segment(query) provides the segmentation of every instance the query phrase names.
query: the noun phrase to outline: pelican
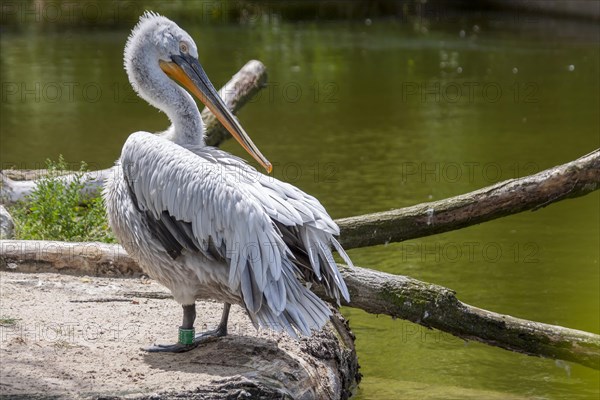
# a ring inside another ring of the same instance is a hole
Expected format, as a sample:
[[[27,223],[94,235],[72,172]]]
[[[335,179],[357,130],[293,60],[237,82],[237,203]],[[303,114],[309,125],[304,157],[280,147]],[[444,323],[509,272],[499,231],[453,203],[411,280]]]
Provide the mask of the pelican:
[[[139,96],[168,116],[171,125],[166,131],[156,134],[140,131],[130,135],[124,145],[113,175],[107,180],[103,193],[110,225],[119,241],[149,276],[168,288],[183,309],[183,319],[176,344],[149,346],[146,351],[181,352],[190,350],[209,339],[226,335],[230,304],[237,304],[244,308],[255,326],[286,332],[291,336],[308,335],[324,326],[331,314],[329,306],[309,289],[312,283],[321,283],[328,295],[339,303],[340,295],[349,302],[348,290],[338,270],[331,251],[332,246],[350,266],[351,261],[335,237],[340,230],[317,199],[286,183],[259,172],[241,159],[221,150],[205,145],[203,121],[195,101],[185,88],[204,103],[248,153],[270,173],[272,167],[222,101],[199,62],[197,47],[191,36],[169,19],[147,11],[131,32],[124,51],[124,64],[130,82]],[[216,329],[196,335],[194,328],[196,315],[195,302],[199,299],[212,299],[225,303],[221,320]]]

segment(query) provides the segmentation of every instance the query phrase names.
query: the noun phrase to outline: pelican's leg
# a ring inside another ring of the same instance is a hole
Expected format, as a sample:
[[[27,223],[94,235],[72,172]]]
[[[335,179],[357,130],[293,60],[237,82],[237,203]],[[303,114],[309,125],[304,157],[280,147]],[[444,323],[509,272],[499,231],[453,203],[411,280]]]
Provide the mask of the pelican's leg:
[[[163,345],[161,344],[148,347],[143,349],[149,352],[185,352],[196,348],[199,344],[211,341],[219,337],[227,335],[227,325],[230,307],[230,303],[225,303],[221,320],[218,327],[215,330],[204,332],[194,336],[194,324],[196,316],[195,304],[183,306],[183,320],[182,325],[179,329],[179,339],[178,343],[170,345]]]
[[[200,333],[195,337],[195,341],[202,342],[227,335],[227,326],[229,313],[231,305],[228,303],[224,303],[224,306],[221,320],[217,328],[213,330]]]
[[[200,342],[196,343],[194,331],[194,324],[196,317],[195,303],[190,305],[183,305],[183,322],[179,329],[179,339],[177,343],[168,345],[160,344],[143,348],[143,350],[150,352],[185,352],[194,349]]]

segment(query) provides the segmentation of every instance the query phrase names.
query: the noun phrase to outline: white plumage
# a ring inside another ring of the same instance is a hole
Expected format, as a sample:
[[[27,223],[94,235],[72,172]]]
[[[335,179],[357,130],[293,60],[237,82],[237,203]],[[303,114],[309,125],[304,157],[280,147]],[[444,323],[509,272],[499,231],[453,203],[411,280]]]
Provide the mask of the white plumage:
[[[181,328],[192,329],[195,312],[191,308],[196,299],[215,299],[226,303],[220,334],[226,333],[228,304],[240,304],[245,308],[255,325],[307,335],[323,326],[330,316],[329,307],[306,287],[312,282],[322,282],[329,295],[339,302],[340,295],[349,302],[348,290],[337,268],[330,249],[334,246],[347,263],[351,262],[335,238],[340,231],[318,200],[293,186],[260,173],[240,159],[225,152],[204,145],[202,121],[197,106],[189,94],[168,77],[176,78],[196,95],[200,89],[201,98],[248,151],[263,165],[270,166],[220,100],[198,63],[196,46],[190,36],[168,19],[147,12],[130,35],[125,52],[125,66],[133,86],[141,97],[167,114],[173,125],[161,135],[138,131],[127,138],[113,176],[107,182],[104,193],[110,224],[120,242],[150,276],[170,289],[175,299],[184,306],[184,322]],[[181,344],[151,349],[162,351],[182,351],[194,346]]]

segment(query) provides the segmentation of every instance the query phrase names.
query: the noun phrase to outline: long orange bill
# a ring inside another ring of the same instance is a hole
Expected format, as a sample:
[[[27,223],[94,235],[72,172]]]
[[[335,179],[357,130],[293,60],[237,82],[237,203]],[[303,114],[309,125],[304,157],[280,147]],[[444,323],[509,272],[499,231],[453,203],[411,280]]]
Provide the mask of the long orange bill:
[[[210,81],[199,62],[196,58],[186,54],[182,55],[172,56],[172,62],[160,61],[159,63],[162,70],[169,76],[179,82],[205,104],[230,133],[250,155],[270,173],[272,170],[272,165],[262,154],[229,110]]]

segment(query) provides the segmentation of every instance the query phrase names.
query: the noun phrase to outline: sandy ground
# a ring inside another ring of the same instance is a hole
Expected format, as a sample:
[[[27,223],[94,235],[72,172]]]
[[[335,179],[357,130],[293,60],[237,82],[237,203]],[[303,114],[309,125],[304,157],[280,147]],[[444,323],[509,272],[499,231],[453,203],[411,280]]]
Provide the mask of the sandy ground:
[[[0,394],[4,396],[44,397],[55,396],[73,398],[108,397],[134,397],[164,394],[155,398],[184,393],[195,398],[223,398],[201,393],[211,393],[215,386],[223,386],[222,393],[235,386],[237,393],[253,398],[256,378],[284,382],[280,393],[290,393],[296,398],[313,398],[315,388],[303,387],[315,372],[327,374],[327,369],[311,356],[310,342],[305,339],[296,341],[283,334],[255,330],[245,313],[237,306],[232,307],[229,323],[229,335],[184,354],[161,354],[144,352],[139,348],[154,343],[175,343],[182,314],[181,307],[169,297],[168,291],[158,284],[144,279],[122,279],[72,276],[49,273],[28,274],[2,271],[0,275]],[[222,308],[221,304],[197,302],[196,331],[214,328],[219,322]],[[335,376],[327,382],[332,395],[337,390]]]

